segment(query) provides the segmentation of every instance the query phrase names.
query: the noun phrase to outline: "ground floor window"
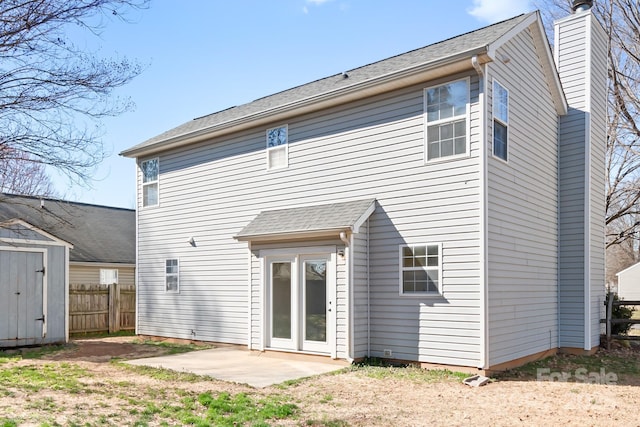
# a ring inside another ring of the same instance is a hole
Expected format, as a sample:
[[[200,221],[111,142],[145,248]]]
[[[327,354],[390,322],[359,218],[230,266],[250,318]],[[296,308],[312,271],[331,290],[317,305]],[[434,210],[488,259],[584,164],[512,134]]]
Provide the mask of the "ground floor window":
[[[165,262],[166,292],[179,292],[179,259],[167,259]]]
[[[428,294],[439,294],[441,285],[441,244],[436,243],[432,244],[401,245],[399,249],[400,257],[400,294],[405,295]]]

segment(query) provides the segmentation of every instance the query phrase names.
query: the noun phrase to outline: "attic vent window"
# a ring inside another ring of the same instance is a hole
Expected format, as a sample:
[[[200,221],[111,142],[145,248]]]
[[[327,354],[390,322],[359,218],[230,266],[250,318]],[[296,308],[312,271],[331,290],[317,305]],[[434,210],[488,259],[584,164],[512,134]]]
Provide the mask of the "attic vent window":
[[[468,141],[469,85],[468,79],[465,79],[426,89],[425,94],[426,125],[427,125],[426,156],[427,162],[441,159],[466,155],[468,151]]]
[[[287,125],[281,126],[269,129],[266,132],[267,170],[275,169],[284,168],[288,167],[288,129]]]

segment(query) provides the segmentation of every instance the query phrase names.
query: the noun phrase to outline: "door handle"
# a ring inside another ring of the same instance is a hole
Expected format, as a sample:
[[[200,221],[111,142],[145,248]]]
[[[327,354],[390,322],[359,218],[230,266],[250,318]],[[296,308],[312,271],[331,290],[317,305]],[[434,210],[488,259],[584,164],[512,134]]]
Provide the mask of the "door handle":
[[[40,318],[36,318],[35,321],[42,321],[44,324],[45,320],[45,315],[43,314],[44,315]]]

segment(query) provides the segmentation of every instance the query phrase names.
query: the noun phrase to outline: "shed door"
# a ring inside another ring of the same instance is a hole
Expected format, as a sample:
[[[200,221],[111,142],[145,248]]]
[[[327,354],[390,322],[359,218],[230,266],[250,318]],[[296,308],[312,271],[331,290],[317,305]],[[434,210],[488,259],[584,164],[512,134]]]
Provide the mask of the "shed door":
[[[0,340],[23,339],[33,339],[42,338],[45,332],[44,321],[44,270],[43,265],[44,254],[40,252],[10,250],[8,251],[0,251]]]

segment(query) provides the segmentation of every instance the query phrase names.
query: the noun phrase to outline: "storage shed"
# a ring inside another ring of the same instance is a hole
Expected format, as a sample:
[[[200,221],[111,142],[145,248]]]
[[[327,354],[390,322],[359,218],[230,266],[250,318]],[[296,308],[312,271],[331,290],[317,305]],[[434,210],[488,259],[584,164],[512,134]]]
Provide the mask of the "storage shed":
[[[68,340],[68,282],[69,251],[72,245],[20,219],[14,219],[0,223],[0,348],[45,344],[62,343]]]

